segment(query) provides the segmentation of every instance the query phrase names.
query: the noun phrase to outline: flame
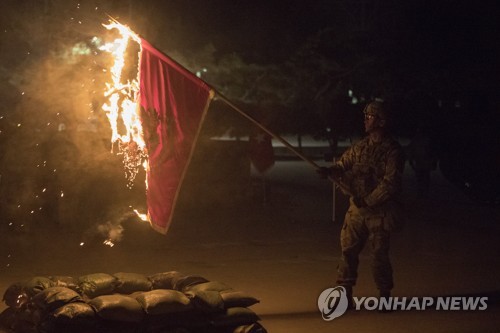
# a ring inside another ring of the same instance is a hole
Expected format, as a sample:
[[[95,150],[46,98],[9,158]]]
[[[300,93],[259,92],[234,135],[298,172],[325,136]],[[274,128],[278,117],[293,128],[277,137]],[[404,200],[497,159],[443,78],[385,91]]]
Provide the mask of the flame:
[[[147,216],[147,214],[141,213],[136,209],[133,210],[140,219],[145,222],[148,222],[149,220]]]
[[[130,28],[115,21],[109,22],[111,23],[103,26],[109,30],[117,29],[120,37],[109,43],[102,46],[101,50],[110,53],[113,57],[114,61],[113,65],[110,69],[111,77],[111,81],[106,84],[106,90],[104,95],[108,101],[102,107],[106,114],[110,124],[112,132],[111,143],[112,141],[112,151],[116,142],[119,150],[118,154],[122,155],[129,187],[131,187],[140,167],[147,168],[147,156],[142,126],[140,120],[140,106],[137,100],[139,89],[139,72],[136,79],[130,80],[123,82],[122,75],[123,71],[126,66],[125,54],[131,40],[137,42],[140,46],[141,41],[139,36],[133,32]],[[119,133],[119,124],[123,124],[125,130],[124,134]]]

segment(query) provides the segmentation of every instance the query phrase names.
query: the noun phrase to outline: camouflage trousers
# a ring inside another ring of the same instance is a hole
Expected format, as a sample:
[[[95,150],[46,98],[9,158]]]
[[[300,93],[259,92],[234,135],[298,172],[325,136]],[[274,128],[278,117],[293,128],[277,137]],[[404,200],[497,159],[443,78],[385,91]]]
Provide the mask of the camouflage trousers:
[[[352,203],[345,217],[344,224],[341,231],[341,259],[338,268],[338,273],[337,284],[345,286],[355,286],[358,274],[359,256],[368,241],[371,243],[371,265],[373,277],[377,287],[381,291],[390,291],[393,287],[393,283],[392,268],[389,257],[390,239],[390,233],[384,225],[384,214],[373,214],[367,208],[358,209]]]

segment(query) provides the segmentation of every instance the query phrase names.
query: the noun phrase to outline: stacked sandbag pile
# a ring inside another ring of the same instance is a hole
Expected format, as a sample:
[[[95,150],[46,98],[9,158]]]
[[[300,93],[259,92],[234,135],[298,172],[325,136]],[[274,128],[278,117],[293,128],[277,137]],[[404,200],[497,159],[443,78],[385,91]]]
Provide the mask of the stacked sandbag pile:
[[[2,329],[17,333],[105,333],[109,332],[134,333],[266,333],[265,329],[258,323],[259,318],[249,307],[257,303],[257,299],[243,292],[235,290],[220,282],[208,280],[200,276],[182,274],[176,271],[170,271],[149,276],[133,273],[98,273],[81,276],[77,278],[60,276],[42,277],[35,277],[27,281],[12,284],[5,292],[3,298],[8,308],[0,314],[0,333]]]

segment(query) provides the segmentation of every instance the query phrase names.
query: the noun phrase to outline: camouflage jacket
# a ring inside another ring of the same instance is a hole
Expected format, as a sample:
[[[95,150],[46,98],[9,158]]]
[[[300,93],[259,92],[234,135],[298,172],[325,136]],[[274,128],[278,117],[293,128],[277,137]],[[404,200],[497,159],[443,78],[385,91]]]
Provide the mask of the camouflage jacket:
[[[334,168],[340,171],[342,175],[339,181],[349,195],[364,198],[369,208],[375,208],[384,206],[397,197],[401,191],[402,175],[405,161],[403,151],[399,143],[390,137],[385,137],[380,143],[372,143],[368,136],[362,140],[350,147],[335,164]]]

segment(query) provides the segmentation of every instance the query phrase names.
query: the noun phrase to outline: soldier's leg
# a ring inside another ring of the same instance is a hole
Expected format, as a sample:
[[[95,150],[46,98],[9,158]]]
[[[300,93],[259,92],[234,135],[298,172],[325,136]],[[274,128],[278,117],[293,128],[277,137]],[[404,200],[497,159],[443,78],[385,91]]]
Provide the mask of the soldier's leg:
[[[346,214],[343,227],[341,231],[340,243],[341,247],[341,259],[338,266],[338,273],[337,284],[340,285],[346,286],[346,289],[351,289],[356,284],[359,259],[359,255],[365,244],[369,233],[364,223],[364,219],[358,214],[349,210]]]
[[[370,234],[372,249],[372,270],[374,279],[381,296],[386,297],[390,296],[390,292],[393,287],[393,271],[389,256],[390,242],[390,232],[386,230],[381,226],[371,227]],[[379,225],[376,221],[375,224]]]

